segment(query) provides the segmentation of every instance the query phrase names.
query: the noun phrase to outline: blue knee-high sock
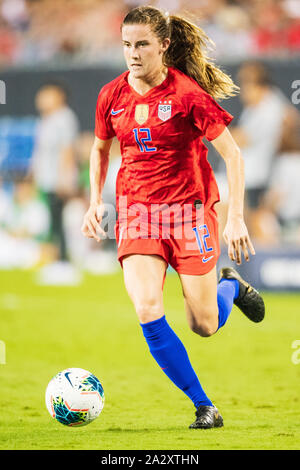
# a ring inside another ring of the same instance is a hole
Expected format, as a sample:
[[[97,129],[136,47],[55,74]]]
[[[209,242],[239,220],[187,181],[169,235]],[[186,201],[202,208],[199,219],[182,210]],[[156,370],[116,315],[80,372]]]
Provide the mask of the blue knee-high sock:
[[[184,346],[167,322],[165,316],[161,318],[141,325],[143,333],[149,348],[150,352],[158,364],[171,381],[189,397],[197,408],[201,405],[212,405],[212,403],[206,395],[195,372],[192,367]]]
[[[219,312],[219,322],[218,329],[222,327],[226,322],[232,309],[234,300],[238,296],[239,290],[239,284],[237,280],[233,279],[222,279],[218,285],[217,290],[217,300]]]

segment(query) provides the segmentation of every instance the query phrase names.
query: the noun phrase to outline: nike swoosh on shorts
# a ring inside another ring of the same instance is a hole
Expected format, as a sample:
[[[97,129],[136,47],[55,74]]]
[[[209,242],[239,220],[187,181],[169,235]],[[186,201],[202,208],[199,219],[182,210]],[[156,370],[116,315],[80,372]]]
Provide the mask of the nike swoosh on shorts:
[[[202,262],[205,263],[211,260],[214,256],[214,255],[211,256],[207,258],[202,257],[204,258],[202,258]]]

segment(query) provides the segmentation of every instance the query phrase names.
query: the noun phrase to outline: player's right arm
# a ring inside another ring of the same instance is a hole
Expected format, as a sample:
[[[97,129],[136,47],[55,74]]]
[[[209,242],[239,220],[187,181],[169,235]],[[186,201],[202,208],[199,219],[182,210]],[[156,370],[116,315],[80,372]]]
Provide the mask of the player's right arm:
[[[98,234],[106,236],[105,232],[100,226],[100,225],[104,211],[104,204],[102,198],[102,193],[107,174],[109,159],[109,155],[112,139],[106,140],[102,140],[97,137],[96,136],[90,153],[90,206],[84,217],[83,223],[81,229],[83,235],[89,238],[94,238],[98,243],[101,239]]]

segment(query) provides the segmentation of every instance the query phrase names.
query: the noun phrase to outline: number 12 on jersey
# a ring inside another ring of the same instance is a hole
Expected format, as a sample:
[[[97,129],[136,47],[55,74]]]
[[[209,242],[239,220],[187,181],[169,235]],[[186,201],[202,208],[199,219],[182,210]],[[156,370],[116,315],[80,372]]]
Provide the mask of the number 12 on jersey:
[[[153,152],[157,151],[157,147],[151,147],[146,144],[150,143],[152,141],[150,128],[143,128],[137,129],[139,128],[134,128],[133,130],[136,143],[137,143],[141,152]]]

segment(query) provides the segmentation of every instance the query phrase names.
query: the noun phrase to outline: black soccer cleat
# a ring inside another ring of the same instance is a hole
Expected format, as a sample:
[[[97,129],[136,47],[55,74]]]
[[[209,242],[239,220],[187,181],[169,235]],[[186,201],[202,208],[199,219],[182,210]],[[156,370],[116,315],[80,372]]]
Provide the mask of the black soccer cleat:
[[[260,322],[264,319],[265,313],[265,305],[263,299],[257,290],[253,288],[250,284],[245,281],[234,268],[228,267],[221,269],[220,273],[219,282],[223,279],[236,279],[239,283],[239,293],[238,297],[234,300],[234,304],[252,321],[256,323]]]
[[[191,429],[208,429],[216,427],[223,427],[223,419],[215,406],[203,406],[203,405],[198,407],[196,413],[196,420],[188,427]]]

